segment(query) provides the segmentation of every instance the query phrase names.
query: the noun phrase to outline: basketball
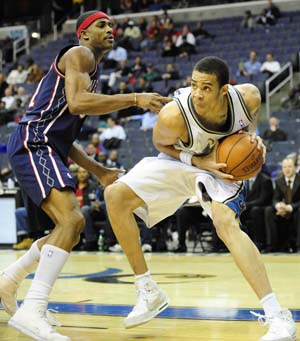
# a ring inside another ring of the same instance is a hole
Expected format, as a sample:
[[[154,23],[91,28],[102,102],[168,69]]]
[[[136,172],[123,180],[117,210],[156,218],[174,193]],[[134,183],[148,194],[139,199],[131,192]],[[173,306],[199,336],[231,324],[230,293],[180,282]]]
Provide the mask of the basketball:
[[[236,180],[246,180],[251,178],[257,175],[261,168],[263,164],[263,150],[258,148],[258,142],[251,143],[251,135],[248,133],[244,133],[240,134],[234,134],[225,138],[219,145],[216,152],[217,163],[226,163],[227,167],[221,171],[233,175]]]

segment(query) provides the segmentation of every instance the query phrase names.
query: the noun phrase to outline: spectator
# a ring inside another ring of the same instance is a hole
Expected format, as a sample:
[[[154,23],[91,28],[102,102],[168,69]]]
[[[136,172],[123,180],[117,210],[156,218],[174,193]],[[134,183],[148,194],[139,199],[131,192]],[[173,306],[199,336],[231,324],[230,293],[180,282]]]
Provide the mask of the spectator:
[[[0,73],[0,97],[1,99],[4,95],[4,92],[7,87],[8,87],[8,83],[7,83],[5,75],[2,73]]]
[[[192,31],[193,35],[196,37],[201,36],[199,37],[208,38],[214,39],[217,36],[215,35],[210,33],[206,30],[204,29],[204,25],[202,21],[198,21],[196,28],[196,29]]]
[[[91,138],[91,142],[95,148],[95,149],[98,154],[101,150],[102,152],[102,150],[100,146],[100,140],[99,135],[98,133],[94,133]]]
[[[152,86],[150,81],[147,81],[145,77],[139,77],[136,84],[135,85],[135,91],[138,93],[149,92],[153,92],[153,86]]]
[[[138,49],[138,45],[137,44],[142,38],[142,34],[140,29],[135,23],[133,20],[129,20],[128,22],[128,26],[126,28],[123,35],[124,37],[128,48],[130,47],[131,49],[136,50]]]
[[[13,93],[12,86],[11,88],[10,86],[6,88],[4,92],[4,95],[1,99],[2,102],[5,102],[5,109],[10,110],[12,110],[16,108],[16,103],[14,95],[13,97]]]
[[[84,251],[94,251],[98,249],[97,241],[98,239],[98,234],[94,226],[93,220],[96,218],[93,215],[94,211],[99,212],[100,214],[100,209],[97,204],[92,204],[93,201],[96,201],[96,193],[98,190],[98,185],[96,182],[89,178],[89,174],[88,171],[81,167],[79,167],[76,175],[77,179],[76,192],[76,197],[78,201],[80,207],[85,219],[85,226],[83,232],[86,241],[83,247]],[[98,218],[101,219],[102,215]]]
[[[134,8],[133,5],[133,1],[131,0],[121,0],[120,5],[120,6],[122,13],[133,13]]]
[[[247,29],[251,31],[253,31],[253,30],[255,26],[255,21],[252,12],[250,10],[246,10],[248,11],[245,11],[245,14],[241,23],[241,27]]]
[[[141,76],[142,74],[146,72],[147,68],[145,64],[144,62],[143,64],[142,58],[139,54],[135,59],[135,62],[131,68],[131,72],[132,72],[135,78],[137,78]]]
[[[6,83],[13,85],[23,83],[25,82],[28,76],[28,72],[24,69],[23,65],[19,64],[16,69],[13,69],[9,74],[6,81],[8,82]]]
[[[251,51],[249,55],[249,59],[245,62],[243,62],[239,63],[239,69],[240,75],[244,76],[248,76],[251,78],[255,75],[259,74],[262,65],[257,59],[257,55],[255,51]]]
[[[115,168],[124,169],[124,167],[118,160],[118,151],[116,150],[111,150],[108,157],[106,161],[106,166],[109,168]]]
[[[275,187],[272,206],[266,208],[265,213],[265,219],[267,243],[266,252],[277,251],[285,251],[292,252],[300,249],[300,245],[299,242],[300,238],[298,226],[299,218],[300,192],[300,176],[296,172],[296,168],[292,159],[284,159],[282,163],[282,171],[283,175],[275,181]]]
[[[14,96],[16,101],[19,100],[20,100],[20,108],[25,108],[27,106],[29,99],[30,96],[26,94],[25,89],[25,88],[21,86],[17,88],[17,92],[15,96]]]
[[[151,130],[152,130],[156,123],[158,116],[157,114],[150,111],[146,111],[142,116],[141,128],[140,129],[144,131]]]
[[[182,57],[187,56],[196,52],[195,47],[196,41],[195,37],[191,31],[190,31],[189,27],[186,23],[185,25],[183,25],[182,31],[178,37],[177,37],[175,45],[179,51],[179,55]]]
[[[260,69],[261,72],[266,73],[267,73],[270,78],[273,74],[274,74],[280,71],[281,67],[279,62],[275,60],[272,53],[268,53],[266,56],[266,60],[265,61],[262,65]]]
[[[167,11],[168,10],[164,10],[164,12],[161,18],[160,17],[160,22],[162,33],[164,37],[167,36],[171,37],[174,31],[174,22],[172,18],[169,15]]]
[[[278,7],[273,4],[272,0],[268,0],[268,4],[267,8],[263,9],[263,10],[257,20],[257,23],[262,25],[265,26],[275,25],[280,17],[281,17],[281,13]]]
[[[114,118],[110,117],[107,121],[108,127],[101,133],[100,137],[100,141],[106,149],[115,149],[119,147],[121,141],[126,139],[126,134],[124,128],[116,123],[116,121]]]
[[[173,64],[168,64],[167,63],[166,68],[165,72],[161,75],[162,79],[166,81],[167,84],[168,80],[176,80],[180,78],[179,76],[179,72],[176,70],[175,69]]]
[[[122,47],[117,44],[115,44],[113,48],[108,54],[105,60],[103,67],[106,68],[115,68],[121,60],[127,60],[127,53],[126,49]]]
[[[6,109],[6,104],[5,102],[1,100],[0,103],[0,125],[4,125],[10,122],[14,121],[14,116],[15,110],[13,109]]]
[[[152,63],[149,63],[147,67],[147,72],[143,74],[143,76],[145,79],[145,80],[150,82],[160,80],[161,78],[161,76],[159,70],[156,69]]]
[[[300,83],[299,83],[291,89],[289,90],[288,95],[288,96],[281,99],[281,106],[285,109],[300,109]]]
[[[144,49],[154,49],[160,41],[161,39],[161,34],[162,28],[159,22],[159,20],[157,16],[153,16],[150,20],[146,33],[146,37],[142,43],[141,42],[141,47]]]
[[[264,220],[264,213],[265,207],[270,206],[272,203],[273,189],[272,180],[266,175],[261,171],[256,177],[249,180],[249,192],[247,196],[246,205],[246,210],[242,213],[241,218],[242,226],[247,226],[247,231],[246,231],[259,249],[262,250],[266,245],[265,227]]]
[[[38,83],[43,78],[44,74],[43,70],[36,64],[34,64],[30,67],[30,71],[27,79],[27,83]]]
[[[163,57],[173,57],[177,56],[178,52],[178,51],[177,47],[176,47],[172,37],[165,36],[164,38],[163,45],[163,49],[161,55]],[[176,36],[175,39],[176,41]]]
[[[283,130],[279,128],[279,120],[275,117],[271,117],[269,120],[269,128],[265,130],[262,136],[262,137],[264,140],[268,140],[269,142],[278,141],[286,141],[287,139],[287,135]]]
[[[117,67],[115,71],[110,74],[108,84],[109,88],[112,88],[115,84],[117,80],[118,79],[122,77],[127,76],[131,73],[131,70],[129,66],[127,66],[127,60],[123,60],[119,62],[119,66]]]

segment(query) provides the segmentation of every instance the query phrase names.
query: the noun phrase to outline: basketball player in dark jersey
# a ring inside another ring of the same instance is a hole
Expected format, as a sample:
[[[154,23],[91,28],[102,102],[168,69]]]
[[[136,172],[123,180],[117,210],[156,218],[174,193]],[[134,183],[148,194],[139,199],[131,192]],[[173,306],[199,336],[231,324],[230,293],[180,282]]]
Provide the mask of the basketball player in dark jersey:
[[[5,269],[0,276],[0,296],[1,302],[7,312],[12,316],[8,324],[32,338],[46,340],[69,340],[69,337],[59,334],[51,325],[50,319],[47,314],[47,305],[50,292],[73,247],[78,243],[80,234],[84,226],[84,219],[79,207],[74,193],[75,181],[67,167],[67,158],[69,157],[82,167],[95,174],[104,186],[113,182],[121,171],[116,169],[106,169],[90,158],[79,148],[73,144],[84,121],[85,115],[99,115],[108,113],[135,105],[156,112],[160,110],[164,103],[171,100],[154,93],[105,95],[95,93],[99,73],[98,64],[105,53],[113,48],[114,40],[110,19],[104,12],[92,11],[82,14],[77,21],[77,35],[80,45],[66,47],[60,51],[46,75],[40,82],[30,102],[26,115],[8,141],[8,156],[20,186],[35,204],[43,210],[51,219],[55,226],[51,234],[35,242],[27,253],[16,262]],[[38,261],[38,266],[33,280],[22,306],[17,310],[15,298],[17,287]]]

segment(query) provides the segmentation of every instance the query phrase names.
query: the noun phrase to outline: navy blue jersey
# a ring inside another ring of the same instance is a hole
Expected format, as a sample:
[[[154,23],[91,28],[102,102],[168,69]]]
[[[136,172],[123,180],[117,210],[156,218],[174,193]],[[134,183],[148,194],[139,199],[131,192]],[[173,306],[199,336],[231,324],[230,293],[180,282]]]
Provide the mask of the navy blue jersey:
[[[84,121],[85,115],[72,115],[69,111],[65,93],[65,79],[64,75],[58,68],[58,63],[61,56],[73,46],[68,46],[63,49],[59,53],[52,64],[48,72],[40,82],[29,104],[25,117],[21,120],[20,125],[28,125],[26,142],[24,141],[28,146],[46,144],[52,147],[66,164],[70,149],[80,130]],[[91,82],[89,89],[90,92],[96,92],[97,84],[99,77],[99,69],[97,65],[94,71],[90,74]]]

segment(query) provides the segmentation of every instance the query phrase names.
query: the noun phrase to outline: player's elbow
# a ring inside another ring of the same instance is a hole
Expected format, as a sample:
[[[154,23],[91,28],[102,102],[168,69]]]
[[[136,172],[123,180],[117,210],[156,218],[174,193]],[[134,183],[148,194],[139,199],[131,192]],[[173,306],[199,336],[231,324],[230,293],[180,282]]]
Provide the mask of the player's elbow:
[[[78,115],[83,114],[83,107],[78,100],[74,99],[70,100],[69,99],[68,104],[69,112],[74,115]]]

